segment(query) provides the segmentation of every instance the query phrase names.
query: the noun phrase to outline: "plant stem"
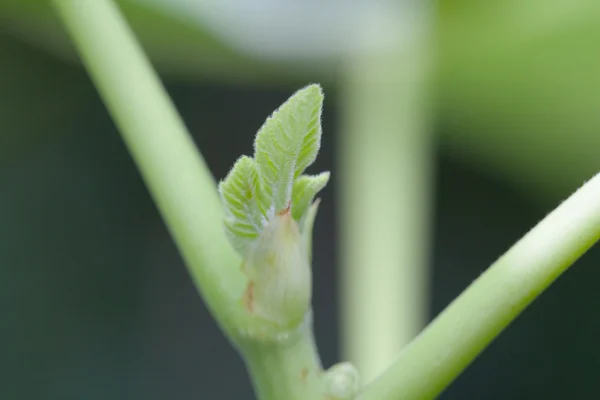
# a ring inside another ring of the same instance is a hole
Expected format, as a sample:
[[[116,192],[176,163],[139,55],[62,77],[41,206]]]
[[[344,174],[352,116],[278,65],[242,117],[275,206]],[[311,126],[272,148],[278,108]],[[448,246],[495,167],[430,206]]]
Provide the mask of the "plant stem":
[[[425,29],[407,39],[403,36],[402,14],[391,24],[388,15],[357,29],[356,49],[345,62],[343,98],[344,135],[340,141],[342,181],[340,229],[342,236],[341,264],[343,268],[341,297],[344,356],[355,364],[360,372],[362,383],[367,383],[385,370],[401,349],[413,339],[423,327],[427,319],[428,297],[427,235],[431,174],[431,143],[428,127],[426,102],[428,37]],[[377,40],[377,30],[384,39],[399,38],[383,45]]]
[[[260,394],[260,399],[277,400],[308,400],[320,398],[324,389],[322,381],[322,369],[312,333],[312,327],[307,325],[302,328],[297,338],[292,338],[288,345],[261,343],[248,344],[244,346],[246,364],[250,372],[256,393]]]
[[[360,400],[433,399],[462,372],[493,339],[562,273],[600,238],[600,173],[577,191],[528,233],[474,282],[413,341],[385,373],[365,389],[356,399]]]
[[[194,280],[210,309],[220,317],[221,322],[227,322],[226,312],[230,303],[244,291],[244,279],[239,269],[240,261],[227,241],[222,228],[222,212],[214,180],[199,153],[157,76],[115,4],[109,0],[80,1],[68,0],[54,0],[55,7],[72,38],[87,69],[120,131],[186,263]]]

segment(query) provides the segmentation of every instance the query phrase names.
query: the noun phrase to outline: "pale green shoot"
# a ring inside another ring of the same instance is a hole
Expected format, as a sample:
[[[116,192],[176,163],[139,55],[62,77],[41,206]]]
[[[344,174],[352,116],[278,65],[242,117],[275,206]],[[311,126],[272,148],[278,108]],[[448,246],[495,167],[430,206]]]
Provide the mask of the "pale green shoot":
[[[267,119],[256,135],[254,158],[243,156],[237,161],[225,180],[219,184],[219,189],[226,214],[225,225],[226,233],[232,245],[242,257],[246,257],[250,249],[269,223],[277,215],[287,210],[291,211],[292,217],[299,225],[300,232],[304,231],[304,218],[316,194],[325,187],[329,178],[329,171],[315,176],[302,175],[306,168],[313,163],[319,151],[322,131],[321,126],[321,113],[323,101],[323,94],[319,85],[313,84],[298,91]]]

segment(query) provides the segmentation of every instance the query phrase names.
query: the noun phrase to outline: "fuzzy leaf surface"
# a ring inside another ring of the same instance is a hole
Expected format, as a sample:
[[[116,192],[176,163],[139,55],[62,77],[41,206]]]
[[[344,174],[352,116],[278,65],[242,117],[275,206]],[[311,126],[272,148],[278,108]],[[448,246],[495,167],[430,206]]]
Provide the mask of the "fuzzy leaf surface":
[[[244,257],[249,253],[269,223],[279,214],[289,210],[302,232],[305,217],[316,195],[326,184],[329,178],[329,171],[314,176],[302,174],[314,161],[320,148],[322,131],[321,122],[323,95],[320,85],[314,84],[297,91],[268,118],[257,133],[254,145],[254,157],[243,156],[236,162],[228,175],[219,185],[219,190],[225,210],[225,231],[234,248]]]
[[[261,192],[262,207],[269,217],[287,208],[290,204],[295,180],[315,159],[319,150],[322,131],[321,126],[321,112],[323,101],[323,94],[319,85],[309,85],[294,94],[266,120],[256,136],[254,157],[256,161],[261,185]]]

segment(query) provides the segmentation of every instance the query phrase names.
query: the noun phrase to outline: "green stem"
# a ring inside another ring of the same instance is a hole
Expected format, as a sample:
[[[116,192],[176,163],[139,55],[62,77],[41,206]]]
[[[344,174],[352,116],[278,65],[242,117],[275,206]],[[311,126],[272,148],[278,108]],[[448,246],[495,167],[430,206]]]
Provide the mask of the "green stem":
[[[462,372],[493,339],[562,273],[571,265],[600,238],[600,174],[593,178],[550,214],[517,243],[474,282],[411,343],[388,370],[361,393],[356,400],[393,400],[401,398],[407,400],[424,400],[434,398]]]
[[[221,207],[213,178],[198,152],[192,140],[152,67],[115,4],[109,0],[80,1],[70,0],[54,0],[54,5],[73,40],[88,71],[101,95],[134,159],[201,293],[211,309],[228,326],[226,311],[244,289],[244,278],[239,270],[240,260],[231,248],[223,232]]]
[[[243,347],[247,367],[250,372],[256,393],[261,395],[260,399],[277,400],[283,399],[294,400],[307,400],[319,398],[323,392],[322,376],[323,372],[313,337],[311,326],[307,325],[301,327],[297,337],[292,337],[288,344],[278,343],[248,343]]]

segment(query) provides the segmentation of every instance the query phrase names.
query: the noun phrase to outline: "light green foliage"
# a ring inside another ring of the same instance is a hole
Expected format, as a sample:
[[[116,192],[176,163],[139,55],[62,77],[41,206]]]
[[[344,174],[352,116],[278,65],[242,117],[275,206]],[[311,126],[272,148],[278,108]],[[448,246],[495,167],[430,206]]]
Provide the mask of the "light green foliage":
[[[321,113],[323,101],[323,94],[319,85],[313,84],[298,91],[293,95],[267,119],[257,133],[254,148],[254,158],[244,156],[239,159],[224,181],[219,184],[219,189],[226,213],[225,229],[231,244],[244,258],[271,220],[278,214],[290,209],[293,218],[299,225],[300,231],[303,232],[303,219],[316,194],[325,186],[329,178],[329,173],[325,172],[315,176],[302,175],[306,168],[314,162],[320,147],[321,135]]]
[[[264,227],[266,225],[263,214],[258,205],[257,197],[257,189],[259,185],[258,174],[254,160],[247,156],[242,156],[235,164],[225,180],[219,186],[220,192],[227,216],[225,220],[225,230],[229,239],[238,252],[246,254],[248,245],[258,238]]]
[[[315,176],[303,175],[301,176],[294,182],[292,204],[293,204],[292,215],[295,220],[300,221],[305,214],[308,208],[312,202],[316,194],[317,193],[324,188],[328,181],[330,176],[330,172],[324,172]]]
[[[298,91],[266,120],[256,136],[255,147],[255,159],[257,164],[264,196],[263,200],[268,200],[267,213],[269,217],[275,213],[287,208],[292,198],[292,192],[294,181],[315,159],[320,146],[321,130],[320,120],[323,97],[322,91],[318,85],[311,85]]]

